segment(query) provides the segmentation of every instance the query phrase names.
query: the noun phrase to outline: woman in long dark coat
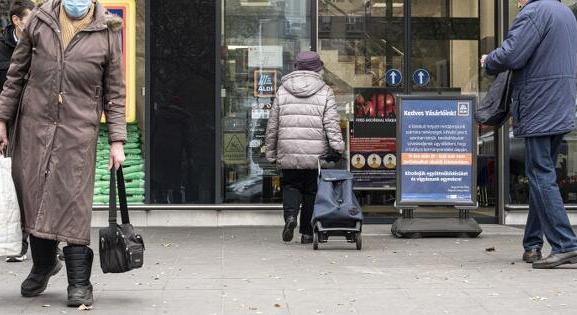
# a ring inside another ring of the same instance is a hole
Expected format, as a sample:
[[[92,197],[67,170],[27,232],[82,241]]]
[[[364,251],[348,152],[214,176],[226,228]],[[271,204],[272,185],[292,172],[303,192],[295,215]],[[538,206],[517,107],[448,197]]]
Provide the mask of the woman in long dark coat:
[[[30,233],[33,264],[32,271],[22,285],[21,292],[24,297],[37,296],[45,290],[50,277],[62,268],[56,257],[57,242],[67,242],[64,252],[68,278],[68,306],[91,305],[93,301],[90,279],[93,254],[89,246],[97,138],[102,111],[106,115],[111,151],[110,155],[111,167],[119,167],[124,160],[123,144],[126,140],[125,101],[125,90],[123,78],[121,36],[122,21],[111,15],[96,0],[52,0],[45,3],[35,10],[15,51],[4,88],[0,97],[0,150],[7,146],[6,123],[16,119],[16,132],[13,141],[13,176],[21,204],[25,232]]]

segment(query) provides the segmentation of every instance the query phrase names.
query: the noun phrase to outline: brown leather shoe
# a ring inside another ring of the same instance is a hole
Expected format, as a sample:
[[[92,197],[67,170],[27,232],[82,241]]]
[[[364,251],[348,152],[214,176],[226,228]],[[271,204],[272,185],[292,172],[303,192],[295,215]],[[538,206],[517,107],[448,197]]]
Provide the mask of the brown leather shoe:
[[[530,249],[532,250],[525,251],[523,255],[523,261],[525,261],[527,263],[533,263],[537,261],[542,259],[542,254],[540,249]]]
[[[552,254],[547,257],[547,258],[534,262],[532,266],[535,269],[552,269],[559,266],[567,264],[577,264],[577,250],[571,252]]]

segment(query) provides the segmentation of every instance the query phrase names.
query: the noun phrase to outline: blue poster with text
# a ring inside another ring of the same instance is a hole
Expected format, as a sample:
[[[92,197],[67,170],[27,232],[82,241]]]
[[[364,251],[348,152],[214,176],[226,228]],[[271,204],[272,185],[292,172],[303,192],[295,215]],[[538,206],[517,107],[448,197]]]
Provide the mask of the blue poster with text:
[[[400,143],[398,155],[400,159],[400,197],[399,204],[431,204],[452,205],[473,204],[475,190],[473,181],[474,173],[473,113],[474,107],[473,98],[459,98],[445,99],[407,98],[402,100],[399,118],[400,122]]]

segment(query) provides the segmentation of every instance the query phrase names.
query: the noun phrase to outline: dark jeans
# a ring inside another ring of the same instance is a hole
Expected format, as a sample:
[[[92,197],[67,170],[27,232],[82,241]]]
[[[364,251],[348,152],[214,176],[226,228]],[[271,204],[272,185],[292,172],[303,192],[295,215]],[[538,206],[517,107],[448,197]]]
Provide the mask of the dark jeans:
[[[557,159],[563,138],[563,134],[553,136],[531,137],[525,139],[526,174],[529,180],[529,213],[523,243],[525,250],[536,249],[541,249],[543,245],[543,234],[552,247],[552,253],[562,253],[577,250],[577,238],[570,224],[568,217],[557,183],[556,169]]]
[[[284,217],[286,219],[291,216],[297,217],[302,205],[302,209],[300,216],[299,230],[301,234],[312,235],[313,233],[311,222],[314,205],[317,189],[317,184],[318,170],[282,170],[283,199]]]

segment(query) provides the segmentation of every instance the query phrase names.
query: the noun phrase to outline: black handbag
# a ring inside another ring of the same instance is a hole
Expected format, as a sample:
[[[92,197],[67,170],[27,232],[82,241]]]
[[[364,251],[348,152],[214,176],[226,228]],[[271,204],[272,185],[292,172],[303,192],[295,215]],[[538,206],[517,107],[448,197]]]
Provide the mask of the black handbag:
[[[478,123],[485,125],[499,127],[503,125],[507,120],[509,116],[511,100],[511,89],[512,71],[507,71],[498,75],[496,79],[491,86],[487,94],[481,102],[475,114],[475,117]]]
[[[127,203],[125,185],[122,169],[121,167],[115,172],[113,169],[110,176],[109,211],[109,226],[99,230],[99,242],[100,262],[103,273],[123,273],[143,266],[143,259],[145,247],[142,237],[134,231],[134,227],[130,224]],[[116,185],[118,188],[118,192],[122,224],[117,225]],[[118,181],[115,180],[117,175]]]

